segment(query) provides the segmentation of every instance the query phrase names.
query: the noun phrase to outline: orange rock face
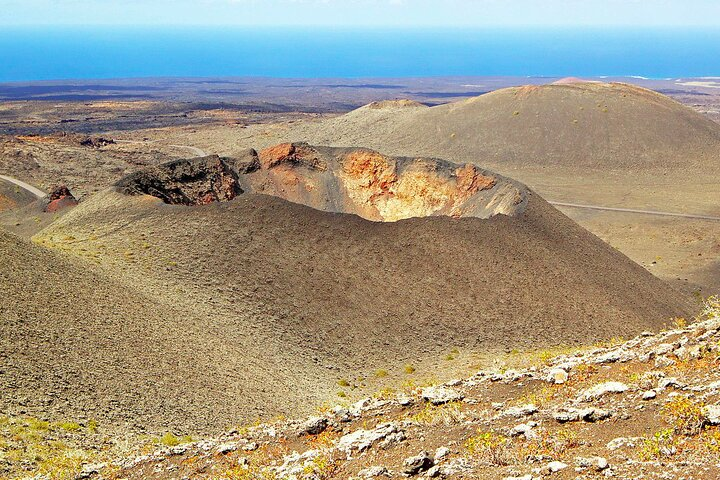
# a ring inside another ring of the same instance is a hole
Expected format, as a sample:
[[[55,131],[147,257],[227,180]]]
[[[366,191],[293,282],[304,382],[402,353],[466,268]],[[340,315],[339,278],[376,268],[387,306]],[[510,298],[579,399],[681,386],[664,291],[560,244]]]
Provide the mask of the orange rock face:
[[[295,152],[295,148],[290,142],[263,149],[259,154],[261,165],[263,169],[270,169],[293,158]]]
[[[262,150],[259,154],[260,164],[263,169],[272,169],[284,163],[297,164],[304,164],[310,167],[318,169],[325,169],[326,165],[318,160],[315,150],[304,145],[288,143],[284,143]]]
[[[480,191],[490,189],[494,187],[497,181],[494,177],[487,176],[480,174],[476,166],[469,164],[465,164],[465,165],[456,169],[457,187],[460,192],[465,192],[469,195],[472,195]]]

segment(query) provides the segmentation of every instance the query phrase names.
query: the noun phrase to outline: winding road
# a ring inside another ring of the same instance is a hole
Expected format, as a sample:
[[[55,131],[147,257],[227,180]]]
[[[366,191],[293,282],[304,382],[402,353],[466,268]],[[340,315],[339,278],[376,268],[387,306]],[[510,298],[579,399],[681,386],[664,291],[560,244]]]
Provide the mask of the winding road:
[[[33,194],[39,198],[41,198],[47,195],[47,193],[33,186],[14,178],[4,175],[0,175],[0,179],[1,179],[14,184]]]
[[[716,221],[720,221],[720,217],[707,215],[692,214],[647,210],[625,208],[607,207],[592,205],[569,203],[548,201],[549,203],[555,206],[606,211],[651,215],[671,217],[679,217],[683,218],[707,220]]]

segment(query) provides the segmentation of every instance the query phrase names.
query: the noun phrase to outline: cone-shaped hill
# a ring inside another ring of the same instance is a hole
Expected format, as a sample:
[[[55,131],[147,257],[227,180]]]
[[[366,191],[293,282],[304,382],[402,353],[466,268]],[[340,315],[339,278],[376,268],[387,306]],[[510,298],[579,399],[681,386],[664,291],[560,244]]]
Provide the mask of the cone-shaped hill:
[[[436,155],[461,161],[493,165],[497,168],[535,166],[628,171],[677,168],[718,171],[720,167],[720,125],[664,95],[629,84],[570,81],[547,85],[506,88],[464,101],[424,108],[409,102],[382,102],[369,105],[334,119],[306,127],[307,131],[296,133],[317,143],[341,146],[363,146],[398,155]]]
[[[3,317],[12,319],[2,341],[17,340],[5,357],[7,378],[27,405],[49,397],[83,407],[99,401],[110,418],[114,400],[132,404],[133,421],[157,426],[193,424],[196,428],[221,428],[261,414],[296,413],[336,394],[338,379],[372,375],[376,368],[398,373],[407,362],[420,367],[452,363],[441,360],[452,347],[468,353],[586,343],[658,328],[674,316],[689,314],[684,297],[567,218],[523,185],[480,168],[427,158],[394,158],[365,149],[337,149],[291,144],[229,158],[210,157],[177,161],[135,173],[77,206],[33,238],[37,244],[65,252],[62,256],[2,235],[3,258],[20,258],[2,271]],[[41,371],[27,357],[44,359]],[[47,285],[45,292],[32,292],[32,285]],[[17,341],[36,336],[44,342]],[[72,265],[85,265],[86,273]]]

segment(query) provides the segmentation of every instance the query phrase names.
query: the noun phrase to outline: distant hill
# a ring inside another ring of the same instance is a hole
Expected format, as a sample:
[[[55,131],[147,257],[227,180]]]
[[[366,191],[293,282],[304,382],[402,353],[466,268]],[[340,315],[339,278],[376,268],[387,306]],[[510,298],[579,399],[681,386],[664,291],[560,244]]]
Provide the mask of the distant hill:
[[[330,185],[327,198],[341,199],[342,186],[332,181],[353,165],[352,159],[371,153],[404,173],[420,166],[453,186],[460,178],[448,162],[394,158],[363,150],[304,147],[300,156],[279,155],[287,145],[262,152],[232,159],[207,158],[175,162],[141,172],[86,200],[33,238],[40,245],[65,252],[62,256],[7,235],[0,236],[2,304],[5,382],[16,386],[2,400],[15,406],[22,395],[26,409],[50,399],[68,412],[94,409],[92,414],[113,423],[132,415],[133,422],[157,428],[215,429],[255,417],[306,410],[324,399],[336,399],[339,378],[373,377],[376,370],[397,374],[408,362],[439,375],[450,365],[441,359],[453,348],[470,353],[585,343],[659,328],[673,316],[689,314],[685,298],[582,228],[521,185],[487,171],[478,198],[498,187],[511,185],[521,201],[503,213],[449,217],[450,212],[392,222],[368,220],[341,212],[348,207],[317,209],[282,199],[303,200],[297,185],[317,194],[319,185]],[[397,195],[391,180],[387,190],[361,196],[376,183],[360,181],[352,184],[359,199]],[[274,187],[261,194],[261,185]]]
[[[589,82],[572,79],[555,84],[506,88],[467,100],[433,107],[420,107],[412,103],[372,104],[296,133],[317,143],[339,146],[363,146],[403,155],[442,155],[463,162],[470,161],[492,166],[502,172],[517,166],[557,167],[624,171],[687,168],[716,172],[720,167],[720,125],[689,108],[661,94],[629,84]]]

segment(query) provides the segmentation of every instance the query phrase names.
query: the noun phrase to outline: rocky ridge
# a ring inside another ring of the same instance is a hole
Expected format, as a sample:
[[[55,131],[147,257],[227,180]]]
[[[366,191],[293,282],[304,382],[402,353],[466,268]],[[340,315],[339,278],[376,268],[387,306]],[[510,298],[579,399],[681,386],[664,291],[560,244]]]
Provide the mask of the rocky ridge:
[[[658,478],[715,479],[720,473],[720,299],[710,299],[701,319],[689,326],[678,318],[677,328],[657,333],[648,332],[616,345],[565,355],[525,369],[483,370],[471,377],[437,386],[412,386],[401,392],[387,390],[353,404],[324,408],[318,415],[304,420],[282,421],[233,430],[218,438],[175,446],[118,462],[119,472],[108,478],[252,478],[256,479],[397,478],[411,477],[528,480],[543,478]]]

